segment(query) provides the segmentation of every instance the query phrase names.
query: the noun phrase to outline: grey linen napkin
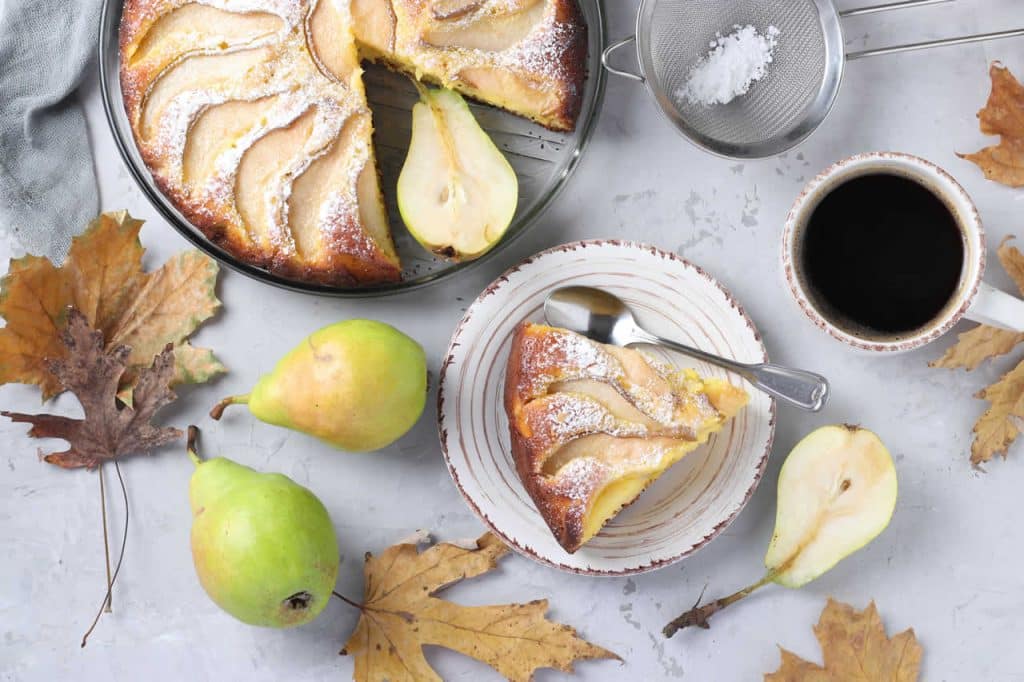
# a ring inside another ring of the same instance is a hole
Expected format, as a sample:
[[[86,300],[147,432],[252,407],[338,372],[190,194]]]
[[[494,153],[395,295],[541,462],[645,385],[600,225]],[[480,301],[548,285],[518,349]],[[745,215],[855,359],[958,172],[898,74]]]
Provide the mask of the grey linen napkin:
[[[98,214],[99,198],[84,114],[75,92],[94,56],[101,0],[0,0],[0,231],[15,236],[26,251],[60,262],[68,251],[71,236],[82,230]]]

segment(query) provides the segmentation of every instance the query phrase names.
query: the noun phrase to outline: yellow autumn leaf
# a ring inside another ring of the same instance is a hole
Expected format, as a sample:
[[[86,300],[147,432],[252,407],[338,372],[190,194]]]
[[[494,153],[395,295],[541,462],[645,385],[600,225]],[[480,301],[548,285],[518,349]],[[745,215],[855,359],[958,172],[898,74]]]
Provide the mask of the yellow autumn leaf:
[[[124,211],[101,214],[83,234],[74,239],[65,263],[58,268],[44,258],[29,256],[11,261],[8,273],[0,282],[0,314],[7,322],[0,332],[0,383],[27,383],[39,385],[45,400],[63,390],[45,361],[63,359],[67,352],[60,340],[69,307],[80,310],[91,327],[101,332],[107,347],[126,345],[131,348],[119,395],[128,397],[141,369],[149,366],[168,343],[175,345],[175,381],[203,382],[226,370],[210,351],[181,346],[190,334],[221,307],[214,290],[219,266],[211,259],[195,251],[179,254],[153,273],[142,270],[143,249],[138,236],[143,222],[132,218]]]
[[[538,668],[553,668],[572,673],[574,661],[589,659],[619,659],[614,653],[580,639],[573,628],[546,620],[547,600],[538,600],[525,604],[465,607],[434,596],[453,583],[489,572],[509,550],[495,535],[488,533],[477,539],[475,549],[442,542],[420,553],[415,544],[400,544],[390,547],[377,557],[367,554],[365,569],[365,593],[358,624],[341,653],[355,657],[354,679],[360,682],[411,682],[442,681],[423,656],[423,645],[435,645],[451,649],[486,663],[510,680],[528,682]]]
[[[849,605],[830,599],[813,631],[822,651],[824,666],[809,662],[782,648],[779,670],[764,676],[765,682],[848,682],[854,680],[877,682],[913,682],[918,679],[923,650],[911,628],[891,638],[887,634],[873,602],[864,611],[857,611]]]
[[[961,368],[972,370],[976,368],[986,360],[1009,353],[1024,340],[1024,334],[995,328],[984,325],[980,325],[959,335],[957,343],[948,349],[942,357],[930,363],[931,367],[952,369]]]
[[[971,450],[971,461],[975,466],[989,461],[998,454],[1005,458],[1010,445],[1018,436],[1020,432],[1016,419],[1024,418],[1024,361],[997,382],[978,393],[976,397],[988,401],[990,406],[977,421],[974,427],[975,438]]]
[[[974,369],[987,359],[1007,354],[1024,340],[1024,334],[1000,329],[984,325],[980,325],[960,335],[956,344],[947,350],[941,358],[931,363],[932,367],[953,369],[957,368]],[[1006,238],[1000,245],[997,253],[1001,264],[1024,296],[1024,254],[1017,248],[1009,244],[1010,238]]]
[[[981,132],[987,135],[1000,135],[999,144],[988,147],[974,154],[957,154],[962,158],[971,161],[980,167],[988,179],[1013,187],[1024,187],[1024,88],[1008,69],[997,62],[990,67],[992,88],[988,103],[978,114]]]

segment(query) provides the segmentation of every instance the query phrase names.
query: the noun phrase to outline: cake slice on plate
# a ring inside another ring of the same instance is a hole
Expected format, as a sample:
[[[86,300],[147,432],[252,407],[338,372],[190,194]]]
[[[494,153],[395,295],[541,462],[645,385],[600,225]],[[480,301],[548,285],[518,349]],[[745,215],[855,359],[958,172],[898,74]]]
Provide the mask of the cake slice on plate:
[[[748,403],[747,392],[721,379],[702,378],[691,370],[676,370],[639,351],[601,344],[570,331],[526,322],[515,331],[506,374],[504,400],[510,426],[513,458],[520,478],[558,542],[570,553],[575,552],[667,469],[702,444]]]

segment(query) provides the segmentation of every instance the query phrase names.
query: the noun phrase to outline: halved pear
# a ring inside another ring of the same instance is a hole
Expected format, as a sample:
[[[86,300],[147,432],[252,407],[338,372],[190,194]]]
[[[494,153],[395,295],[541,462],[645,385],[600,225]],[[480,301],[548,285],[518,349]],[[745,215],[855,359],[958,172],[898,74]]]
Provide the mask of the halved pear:
[[[889,452],[876,434],[863,428],[847,425],[820,427],[800,441],[788,456],[781,470],[778,484],[776,525],[765,559],[767,571],[761,580],[728,596],[695,606],[668,623],[663,630],[665,637],[671,637],[680,629],[693,626],[708,628],[710,616],[769,584],[775,583],[792,588],[798,588],[822,575],[846,557],[869,543],[888,526],[895,508],[898,487],[895,465]]]
[[[403,220],[412,235],[429,251],[457,260],[472,260],[492,248],[502,237],[513,219],[518,201],[518,181],[510,164],[476,120],[465,101],[458,93],[447,89],[430,89],[420,86],[421,101],[414,106],[411,144],[397,186],[398,207]]]
[[[828,571],[842,559],[866,545],[887,527],[895,507],[898,489],[895,465],[889,452],[876,434],[868,430],[848,425],[820,427],[800,441],[785,461],[778,482],[776,527],[764,561],[774,582],[789,587],[800,587]]]

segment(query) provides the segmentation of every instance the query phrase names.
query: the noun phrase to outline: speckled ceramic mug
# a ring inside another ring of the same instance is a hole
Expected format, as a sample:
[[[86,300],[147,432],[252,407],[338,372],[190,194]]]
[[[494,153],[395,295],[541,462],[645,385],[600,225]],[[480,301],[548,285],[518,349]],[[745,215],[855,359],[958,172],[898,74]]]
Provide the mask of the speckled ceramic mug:
[[[939,338],[965,317],[992,326],[1024,332],[1024,302],[983,282],[986,259],[986,243],[983,225],[975,204],[960,184],[948,173],[929,161],[906,154],[890,152],[874,152],[857,155],[834,164],[809,183],[797,199],[786,221],[782,242],[783,271],[789,287],[798,305],[815,325],[836,339],[859,349],[880,352],[904,352],[921,347]],[[952,297],[932,320],[919,328],[897,334],[877,333],[843,324],[825,310],[810,287],[802,267],[801,252],[808,222],[820,202],[840,185],[858,177],[879,173],[899,175],[918,182],[943,200],[954,216],[964,241],[964,254],[959,283]]]

